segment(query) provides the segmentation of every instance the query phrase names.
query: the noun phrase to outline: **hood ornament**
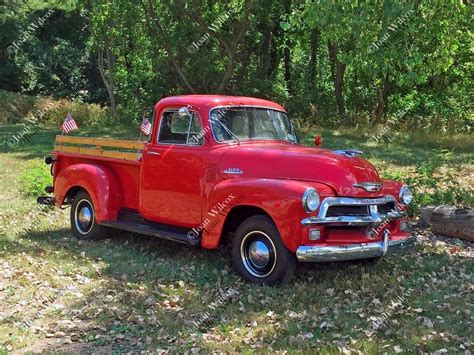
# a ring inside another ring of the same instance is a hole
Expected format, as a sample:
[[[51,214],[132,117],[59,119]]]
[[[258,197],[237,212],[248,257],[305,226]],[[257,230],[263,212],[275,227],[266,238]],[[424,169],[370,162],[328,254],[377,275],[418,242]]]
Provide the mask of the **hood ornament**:
[[[337,154],[346,156],[352,158],[358,156],[356,155],[360,155],[364,154],[364,152],[360,150],[349,149],[345,150],[338,150],[332,151]]]
[[[367,191],[368,192],[376,192],[380,190],[382,185],[381,183],[373,182],[360,182],[362,183],[357,183],[353,184],[353,187],[360,188],[361,188]]]

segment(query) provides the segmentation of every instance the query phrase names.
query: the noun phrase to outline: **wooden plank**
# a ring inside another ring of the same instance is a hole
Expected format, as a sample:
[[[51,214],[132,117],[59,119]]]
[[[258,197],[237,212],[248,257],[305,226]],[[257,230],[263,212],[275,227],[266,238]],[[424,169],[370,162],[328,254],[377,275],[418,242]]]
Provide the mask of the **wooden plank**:
[[[81,147],[70,146],[56,145],[53,151],[59,152],[79,154],[94,156],[110,158],[124,160],[130,160],[137,161],[140,155],[139,153],[133,153],[121,152],[109,150],[100,150]]]
[[[56,138],[56,143],[67,143],[88,145],[99,146],[111,147],[129,149],[133,149],[140,150],[144,149],[146,142],[135,141],[129,140],[123,140],[103,138],[81,137],[58,135]]]

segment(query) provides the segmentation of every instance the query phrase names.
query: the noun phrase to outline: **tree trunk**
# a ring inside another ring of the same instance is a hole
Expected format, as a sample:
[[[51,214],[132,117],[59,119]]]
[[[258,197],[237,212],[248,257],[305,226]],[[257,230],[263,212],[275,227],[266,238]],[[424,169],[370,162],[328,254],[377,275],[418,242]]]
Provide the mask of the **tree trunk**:
[[[99,71],[105,86],[108,93],[110,104],[112,117],[116,119],[117,113],[116,107],[115,92],[114,94],[115,82],[114,74],[115,66],[115,57],[111,51],[110,47],[107,42],[104,46],[98,49],[98,65]],[[107,66],[107,72],[105,72],[104,67],[104,53]]]
[[[227,52],[228,58],[229,60],[226,66],[226,69],[219,85],[217,89],[217,93],[221,94],[224,90],[227,85],[232,78],[234,71],[235,65],[237,58],[237,53],[239,45],[243,42],[246,33],[249,25],[250,18],[247,16],[242,22],[239,27],[240,27],[239,31],[232,42],[232,46],[217,32],[215,35],[217,39]],[[243,3],[244,13],[249,13],[251,5],[252,5],[251,1],[247,0]]]
[[[382,117],[386,115],[388,107],[388,100],[390,93],[392,85],[390,81],[389,76],[390,75],[386,74],[378,90],[377,96],[377,100],[378,104],[376,110],[376,122],[379,123],[382,121]]]
[[[279,66],[280,58],[278,47],[279,25],[279,21],[275,19],[272,32],[272,39],[270,47],[270,56],[269,67],[266,72],[266,74],[267,78],[271,78],[272,76]]]
[[[91,18],[93,7],[91,0],[87,0],[85,3],[85,7],[89,13],[88,20],[88,27],[96,43],[102,43],[97,50],[98,58],[98,67],[101,78],[107,91],[110,103],[112,117],[116,118],[117,115],[115,93],[115,57],[112,52],[113,42],[110,35],[106,30],[104,33],[97,33],[94,28]],[[104,53],[107,66],[107,72],[105,71],[104,64]],[[113,21],[108,25],[112,30],[114,27]]]
[[[318,28],[316,28],[311,31],[310,48],[309,74],[310,75],[311,83],[312,84],[316,78],[317,60],[317,55],[318,51],[319,43],[320,32]]]
[[[285,37],[284,58],[284,78],[286,83],[287,89],[290,95],[293,93],[291,78],[291,41],[289,33],[285,33]],[[288,17],[291,13],[291,0],[285,0],[285,12]]]
[[[344,63],[340,62],[337,57],[338,51],[338,47],[336,43],[329,41],[329,56],[332,63],[335,68],[335,74],[333,78],[334,82],[334,92],[337,106],[339,115],[342,121],[345,122],[347,121],[343,91],[344,83],[344,77],[346,66]]]
[[[164,44],[164,48],[170,61],[177,73],[180,78],[191,93],[195,94],[196,92],[195,88],[190,82],[182,70],[178,62],[175,58],[173,51],[167,40],[168,37],[164,29],[161,24],[159,15],[157,14],[152,1],[148,0],[146,5],[144,1],[145,0],[141,0],[141,4],[147,18],[145,22],[151,39],[155,36],[160,36],[165,39]]]
[[[445,236],[463,239],[474,242],[474,210],[469,208],[458,208],[448,205],[443,205],[435,207],[423,207],[420,211],[422,220],[429,225],[433,232],[441,234]]]
[[[263,71],[263,72],[267,71],[269,67],[270,55],[270,46],[272,30],[271,26],[267,23],[263,23],[262,26],[263,26],[263,30],[262,32],[263,38],[261,50],[261,67]]]

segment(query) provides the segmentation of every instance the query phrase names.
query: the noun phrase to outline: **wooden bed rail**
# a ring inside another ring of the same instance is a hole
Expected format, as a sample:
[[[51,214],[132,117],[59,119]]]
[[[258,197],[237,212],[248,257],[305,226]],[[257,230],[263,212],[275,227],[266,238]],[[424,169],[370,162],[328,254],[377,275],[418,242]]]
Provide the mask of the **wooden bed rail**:
[[[78,137],[58,135],[56,138],[56,143],[54,151],[57,152],[78,154],[126,160],[132,160],[136,161],[141,156],[141,152],[144,148],[146,142],[101,138]],[[118,148],[116,150],[103,148]],[[128,151],[119,151],[118,149],[126,150]]]

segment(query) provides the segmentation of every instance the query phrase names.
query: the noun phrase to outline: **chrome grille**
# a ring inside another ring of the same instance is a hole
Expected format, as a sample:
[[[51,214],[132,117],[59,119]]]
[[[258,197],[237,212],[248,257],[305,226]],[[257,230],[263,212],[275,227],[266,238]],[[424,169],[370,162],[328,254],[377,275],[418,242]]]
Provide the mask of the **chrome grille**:
[[[300,222],[304,225],[328,225],[351,226],[362,226],[378,224],[385,220],[399,219],[405,217],[406,213],[398,208],[396,200],[393,196],[388,195],[383,197],[371,199],[367,198],[331,197],[325,198],[322,202],[317,216],[306,218]]]

